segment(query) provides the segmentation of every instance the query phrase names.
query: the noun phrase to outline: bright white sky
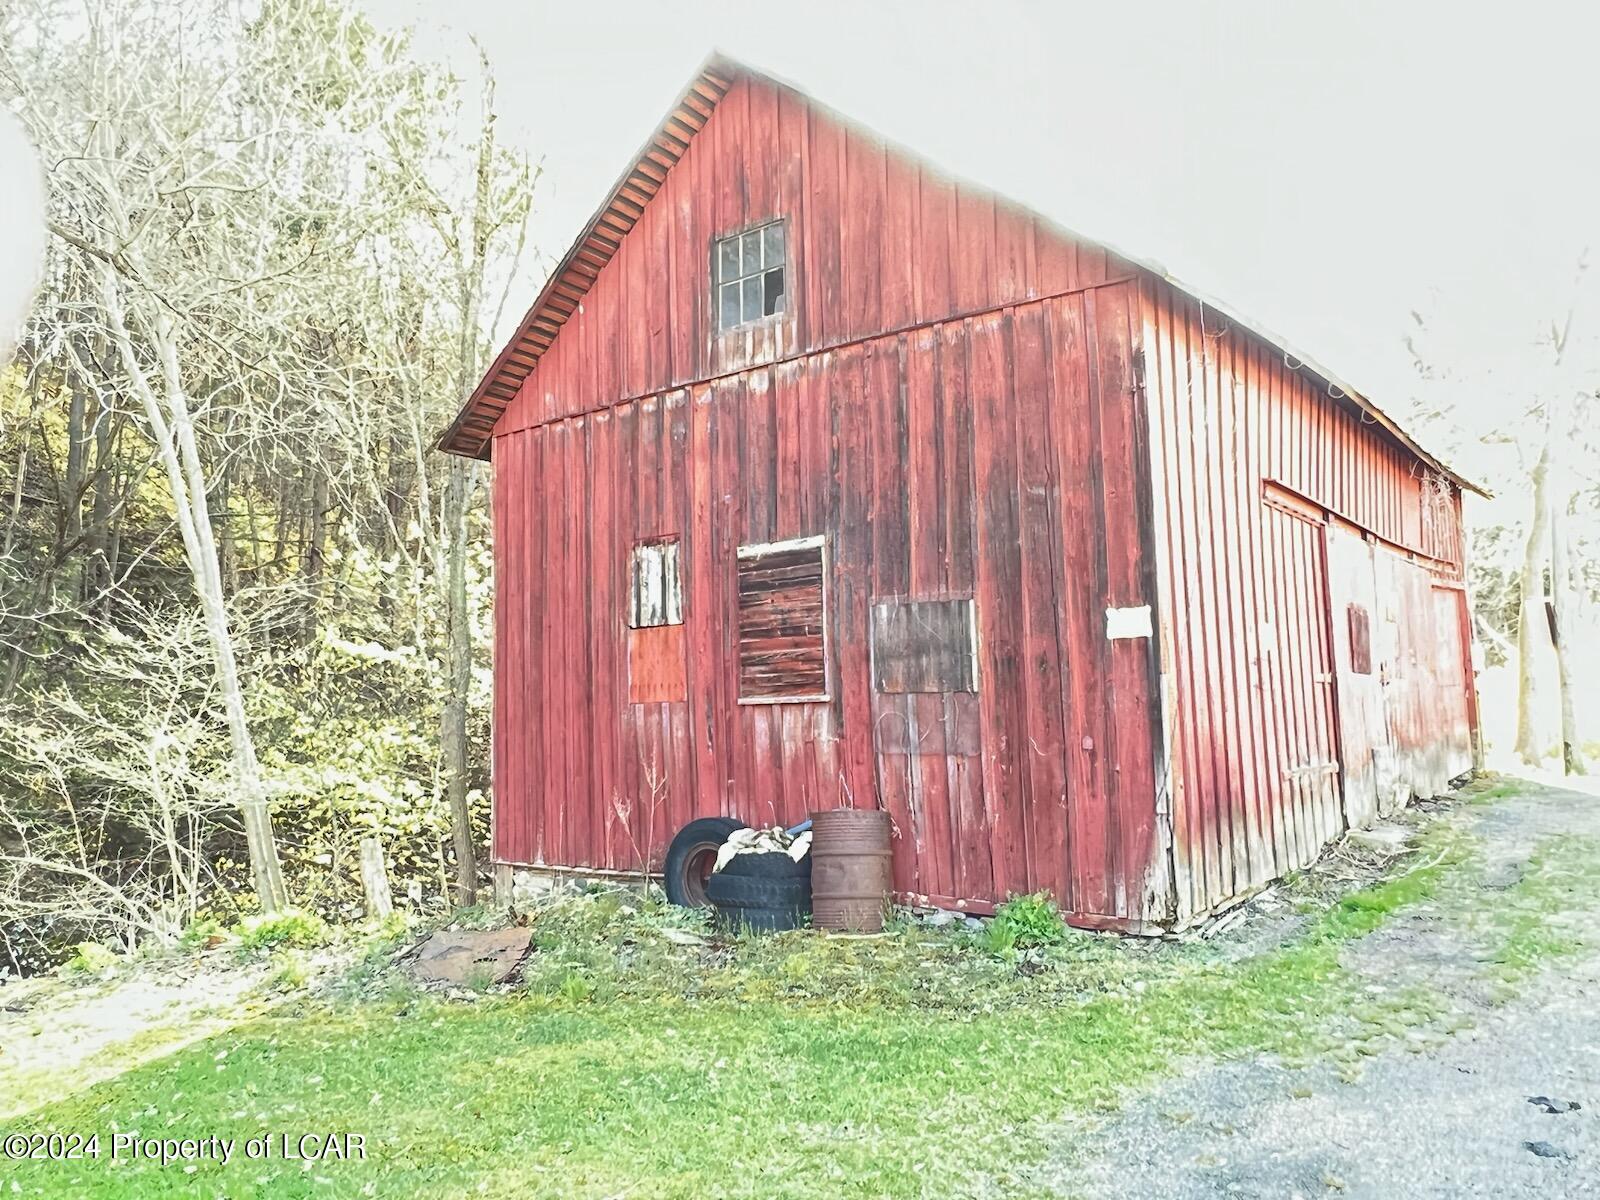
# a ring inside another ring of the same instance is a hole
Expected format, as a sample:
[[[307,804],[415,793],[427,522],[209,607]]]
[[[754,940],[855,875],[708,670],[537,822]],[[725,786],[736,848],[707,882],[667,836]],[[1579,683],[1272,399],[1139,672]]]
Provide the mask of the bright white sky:
[[[498,76],[503,135],[545,161],[532,233],[542,272],[553,264],[705,55],[715,46],[787,81],[949,170],[1033,206],[1066,226],[1151,261],[1277,332],[1398,415],[1421,389],[1403,342],[1416,309],[1428,320],[1425,347],[1458,383],[1456,417],[1474,436],[1508,417],[1508,399],[1547,352],[1538,341],[1571,304],[1580,253],[1600,261],[1600,8],[1591,4],[1488,6],[1480,17],[1467,4],[1206,2],[1176,4],[761,2],[585,3],[516,0],[367,0],[380,21],[421,24],[418,51],[470,66],[469,34],[487,46]],[[531,278],[513,293],[510,320],[524,311],[540,279]],[[1600,340],[1580,322],[1574,341]]]
[[[9,357],[37,284],[44,246],[44,182],[41,168],[19,122],[8,112],[0,108],[0,362]]]

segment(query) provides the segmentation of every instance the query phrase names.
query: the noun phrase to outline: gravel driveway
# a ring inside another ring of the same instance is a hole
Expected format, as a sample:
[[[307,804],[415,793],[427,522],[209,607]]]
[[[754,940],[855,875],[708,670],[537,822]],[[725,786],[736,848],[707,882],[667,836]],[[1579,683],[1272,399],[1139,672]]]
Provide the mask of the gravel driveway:
[[[1426,905],[1396,918],[1343,954],[1345,967],[1370,981],[1369,990],[1426,984],[1462,1026],[1456,1033],[1362,1059],[1358,1070],[1332,1062],[1292,1069],[1269,1059],[1203,1065],[1130,1101],[1124,1111],[1090,1128],[1075,1128],[1053,1175],[1061,1195],[1094,1197],[1352,1197],[1600,1197],[1600,956],[1590,935],[1600,932],[1600,906],[1554,904],[1561,911],[1540,931],[1581,938],[1592,947],[1516,984],[1510,1000],[1482,934],[1495,912],[1495,893],[1519,882],[1540,839],[1571,834],[1600,838],[1600,797],[1532,784],[1517,796],[1456,814],[1480,840],[1481,859],[1468,905]]]

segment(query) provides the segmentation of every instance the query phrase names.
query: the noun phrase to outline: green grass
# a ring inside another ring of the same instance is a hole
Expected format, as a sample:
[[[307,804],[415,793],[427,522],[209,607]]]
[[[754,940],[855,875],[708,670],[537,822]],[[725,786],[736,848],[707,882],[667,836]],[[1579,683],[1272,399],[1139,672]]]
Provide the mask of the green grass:
[[[1592,944],[1596,935],[1593,897],[1600,892],[1600,846],[1595,839],[1570,836],[1550,836],[1539,841],[1518,884],[1500,894],[1498,902],[1474,911],[1467,918],[1487,950],[1497,976],[1505,983],[1514,984],[1550,962],[1569,956]]]
[[[446,1005],[418,995],[314,1004],[247,1024],[31,1115],[25,1128],[190,1136],[349,1131],[366,1135],[365,1162],[240,1162],[195,1167],[93,1164],[0,1166],[0,1195],[9,1171],[27,1196],[228,1196],[893,1197],[964,1194],[1031,1195],[1043,1189],[1032,1173],[1051,1146],[1050,1126],[1066,1112],[1114,1109],[1125,1090],[1187,1058],[1272,1050],[1295,1062],[1328,1055],[1357,1076],[1361,1059],[1438,1014],[1425,987],[1372,998],[1338,963],[1342,946],[1471,876],[1470,845],[1441,821],[1424,838],[1421,868],[1347,897],[1318,915],[1292,944],[1254,959],[1227,964],[1207,946],[1130,944],[1076,932],[1023,965],[983,951],[967,937],[911,926],[880,940],[833,940],[805,934],[743,942],[731,949],[684,947],[655,934],[682,918],[621,898],[559,906],[539,919],[528,993]],[[1532,864],[1521,882],[1487,902],[1516,915],[1493,928],[1521,953],[1521,970],[1555,949],[1535,940],[1536,914],[1572,900],[1569,856],[1552,850]]]

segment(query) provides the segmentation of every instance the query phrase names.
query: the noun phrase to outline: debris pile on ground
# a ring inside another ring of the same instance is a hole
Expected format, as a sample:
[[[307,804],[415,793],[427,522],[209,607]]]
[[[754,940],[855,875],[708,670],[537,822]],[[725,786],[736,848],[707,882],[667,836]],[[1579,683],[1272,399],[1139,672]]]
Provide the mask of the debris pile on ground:
[[[904,910],[907,916],[920,923],[935,928],[960,925],[970,932],[976,933],[983,931],[984,923],[980,917],[950,909],[935,907],[913,908]]]
[[[412,959],[411,973],[420,982],[462,986],[472,984],[490,985],[504,982],[516,969],[527,953],[531,942],[531,932],[526,928],[511,927],[491,930],[457,929],[439,930],[419,945]]]
[[[780,826],[766,829],[743,828],[733,831],[718,851],[714,871],[722,871],[734,857],[744,854],[784,853],[797,863],[809,852],[812,836],[810,829],[793,836]]]

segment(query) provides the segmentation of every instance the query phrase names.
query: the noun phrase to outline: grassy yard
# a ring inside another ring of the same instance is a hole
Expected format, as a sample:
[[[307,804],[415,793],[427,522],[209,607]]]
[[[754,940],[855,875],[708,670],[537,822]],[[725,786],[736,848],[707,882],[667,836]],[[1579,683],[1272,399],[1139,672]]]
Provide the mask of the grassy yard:
[[[1425,988],[1372,995],[1339,966],[1340,947],[1408,907],[1436,900],[1505,942],[1498,966],[1509,981],[1565,947],[1530,936],[1549,907],[1600,892],[1597,846],[1575,838],[1543,845],[1519,883],[1482,898],[1471,840],[1447,817],[1423,832],[1409,872],[1333,901],[1306,899],[1309,921],[1278,948],[1232,962],[1212,944],[1129,942],[1081,934],[1038,955],[995,955],[966,934],[911,925],[879,940],[836,940],[803,933],[721,948],[685,946],[662,935],[678,918],[616,897],[566,902],[537,918],[528,982],[517,993],[451,1003],[359,976],[347,995],[298,1002],[31,1114],[12,1129],[101,1132],[102,1162],[0,1164],[0,1193],[59,1196],[895,1197],[1038,1194],[1044,1183],[1034,1172],[1065,1116],[1115,1106],[1123,1090],[1190,1057],[1268,1050],[1292,1059],[1360,1056],[1439,1022]],[[112,1131],[162,1138],[357,1132],[365,1137],[365,1161],[242,1161],[186,1167],[106,1163]]]

